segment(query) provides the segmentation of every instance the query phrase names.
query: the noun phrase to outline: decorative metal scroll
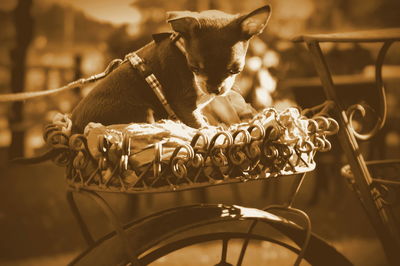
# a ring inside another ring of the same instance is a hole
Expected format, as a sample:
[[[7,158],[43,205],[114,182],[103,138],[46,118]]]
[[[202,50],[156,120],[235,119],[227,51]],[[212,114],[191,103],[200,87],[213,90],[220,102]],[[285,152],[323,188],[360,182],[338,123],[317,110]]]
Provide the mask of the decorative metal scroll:
[[[362,103],[351,105],[346,111],[349,121],[349,127],[352,132],[357,139],[364,140],[368,140],[372,137],[376,135],[379,130],[383,128],[386,119],[387,111],[385,89],[383,82],[382,75],[382,68],[384,59],[388,50],[393,43],[393,41],[386,41],[382,46],[379,52],[375,66],[375,78],[377,89],[379,90],[380,108],[378,118],[374,126],[369,132],[365,133],[361,133],[357,131],[354,125],[354,115],[357,113],[361,114],[362,118],[365,118],[366,114],[366,110],[369,109],[375,112],[370,106],[365,103]]]
[[[258,115],[258,119],[273,114],[277,122],[265,128],[254,119],[244,127],[239,127],[235,130],[226,131],[221,129],[211,137],[199,131],[190,142],[177,146],[168,160],[163,159],[163,146],[160,142],[155,144],[155,153],[154,158],[151,162],[135,168],[129,162],[132,143],[128,134],[120,132],[121,141],[118,145],[112,144],[106,135],[100,135],[98,140],[97,157],[92,155],[88,146],[87,138],[81,134],[69,135],[65,125],[71,122],[64,116],[65,123],[50,124],[45,130],[44,137],[49,146],[60,151],[53,159],[56,164],[66,166],[67,172],[67,180],[71,187],[91,190],[136,193],[171,191],[222,184],[248,181],[307,172],[315,168],[314,156],[317,151],[326,152],[332,147],[326,136],[334,134],[338,131],[338,124],[334,119],[321,116],[316,116],[310,119],[303,118],[308,124],[304,137],[291,144],[282,142],[282,135],[288,130],[279,121],[279,117],[274,109],[269,109]]]

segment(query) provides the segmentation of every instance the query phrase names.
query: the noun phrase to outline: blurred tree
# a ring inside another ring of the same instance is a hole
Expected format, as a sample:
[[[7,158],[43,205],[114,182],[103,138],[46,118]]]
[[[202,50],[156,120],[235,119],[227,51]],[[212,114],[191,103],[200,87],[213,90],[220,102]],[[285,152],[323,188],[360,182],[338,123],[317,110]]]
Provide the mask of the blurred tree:
[[[10,51],[11,63],[11,88],[13,93],[24,92],[26,67],[26,60],[27,50],[33,38],[33,23],[34,21],[31,15],[32,0],[19,0],[15,9],[13,12],[13,17],[15,26],[16,38],[15,47]],[[21,125],[23,121],[23,102],[14,102],[12,105],[9,121],[10,126],[12,130],[12,141],[9,150],[9,155],[10,159],[24,155],[24,141],[25,133]]]
[[[331,0],[319,1],[313,0],[314,8],[313,15],[309,17],[308,24],[309,27],[315,29],[340,30],[344,28],[362,28],[367,29],[379,27],[400,27],[400,0],[371,0],[367,1],[363,0]]]
[[[50,43],[62,44],[67,41],[68,42],[73,40],[75,44],[86,43],[96,44],[105,41],[115,28],[111,23],[101,22],[86,16],[86,14],[72,7],[55,4],[48,7],[43,7],[39,2],[34,8],[34,14],[36,22],[35,25],[36,36],[45,36]]]
[[[383,1],[379,1],[378,7],[376,11],[377,15],[379,16],[374,17],[374,13],[370,14],[369,18],[370,17],[374,18],[374,20],[380,22],[380,26],[389,27],[399,27],[400,25],[400,1],[398,0],[385,0]]]
[[[371,0],[367,1],[361,0],[341,0],[336,2],[339,8],[343,13],[343,19],[347,20],[355,26],[360,27],[366,28],[377,27],[400,27],[400,0]]]
[[[140,34],[137,36],[133,37],[129,35],[127,29],[127,25],[122,25],[112,32],[106,41],[108,46],[108,51],[110,54],[111,58],[123,58],[127,54],[140,48],[146,44],[151,40],[151,35],[152,31],[148,29],[148,32]]]
[[[82,55],[80,54],[75,54],[74,57],[74,76],[73,80],[77,80],[83,77],[82,72]],[[79,97],[80,95],[81,88],[80,90],[80,88],[76,88],[72,91]]]
[[[0,23],[1,27],[0,36],[0,41],[2,44],[3,45],[8,43],[11,42],[11,41],[13,37],[13,29],[11,21],[12,21],[12,17],[9,11],[0,10]]]

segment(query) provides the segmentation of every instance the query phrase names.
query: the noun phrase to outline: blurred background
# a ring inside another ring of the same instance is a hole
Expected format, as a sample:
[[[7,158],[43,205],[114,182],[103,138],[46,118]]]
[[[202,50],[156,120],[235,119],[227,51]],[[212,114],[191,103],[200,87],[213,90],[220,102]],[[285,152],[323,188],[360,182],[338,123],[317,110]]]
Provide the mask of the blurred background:
[[[151,40],[151,34],[170,30],[165,20],[165,12],[175,10],[200,11],[215,8],[230,13],[245,13],[268,3],[273,9],[272,17],[264,33],[252,40],[248,53],[246,68],[237,80],[236,89],[257,110],[272,106],[281,109],[291,106],[309,107],[324,102],[324,97],[314,68],[304,45],[291,43],[292,38],[303,33],[348,31],[394,27],[400,27],[400,2],[396,0],[255,0],[251,1],[233,0],[84,0],[1,0],[0,8],[0,93],[43,90],[59,87],[77,79],[101,72],[109,62],[141,47]],[[32,166],[13,166],[8,163],[11,158],[39,154],[46,150],[42,137],[43,126],[58,112],[69,113],[77,103],[92,88],[88,86],[82,90],[76,90],[14,104],[0,104],[0,259],[0,265],[23,265],[55,265],[64,264],[84,246],[76,225],[67,207],[64,197],[63,169],[48,163]],[[344,161],[339,145],[334,140],[333,151],[318,158],[318,170],[307,179],[298,203],[310,212],[316,231],[334,243],[360,265],[385,265],[383,253],[365,216],[340,176],[339,170]],[[375,44],[357,45],[347,44],[326,44],[322,46],[340,90],[349,102],[366,101],[374,105],[374,69],[373,65],[380,46]],[[388,123],[380,135],[364,148],[369,159],[396,157],[400,151],[400,114],[399,109],[400,89],[400,44],[394,44],[387,54],[383,73],[387,88],[389,115]],[[247,185],[239,191],[231,187],[211,189],[200,196],[201,200],[262,206],[264,197],[279,198],[282,185],[273,190],[257,185]],[[195,194],[183,193],[181,195],[141,196],[137,201],[125,196],[112,200],[122,214],[127,207],[138,209],[130,215],[142,215],[154,210],[200,200]],[[104,220],[99,213],[89,211],[90,220]],[[260,197],[250,197],[246,191],[257,191]],[[98,222],[94,230],[98,230],[105,222]]]

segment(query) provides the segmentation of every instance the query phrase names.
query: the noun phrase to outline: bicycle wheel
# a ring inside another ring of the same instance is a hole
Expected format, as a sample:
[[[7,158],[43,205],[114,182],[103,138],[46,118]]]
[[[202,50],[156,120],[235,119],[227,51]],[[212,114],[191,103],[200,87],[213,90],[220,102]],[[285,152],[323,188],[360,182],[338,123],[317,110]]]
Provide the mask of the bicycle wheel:
[[[242,244],[245,239],[251,239],[250,246],[245,257],[243,265],[256,265],[267,264],[284,265],[285,262],[289,264],[294,262],[300,250],[280,240],[256,234],[249,234],[241,232],[216,232],[188,237],[162,246],[146,254],[140,258],[140,262],[144,265],[214,265],[222,266],[225,265],[236,265]]]
[[[246,256],[250,253],[255,254],[268,254],[268,248],[272,245],[284,250],[285,254],[293,254],[286,261],[289,265],[293,263],[300,250],[297,246],[301,246],[306,236],[305,230],[293,223],[265,211],[237,206],[211,205],[194,205],[171,209],[143,218],[124,227],[125,234],[134,257],[138,258],[134,264],[147,265],[152,263],[165,262],[168,256],[168,263],[163,265],[188,265],[188,263],[180,261],[174,262],[169,258],[178,252],[182,252],[191,258],[189,265],[236,265],[236,258],[227,257],[228,248],[234,247],[232,253],[238,255],[244,239],[250,239],[251,245],[247,248],[244,265],[261,265],[266,264],[266,260],[255,262],[253,256]],[[129,260],[122,242],[114,231],[101,239],[74,260],[70,265],[129,265]],[[303,258],[312,265],[352,265],[345,257],[313,233]],[[193,254],[187,252],[186,248],[197,247],[205,245],[217,250],[215,259],[205,262],[195,258]],[[281,236],[258,230],[251,234],[246,233],[250,221],[257,220],[260,225],[268,226],[279,232],[292,242],[291,243],[283,242]],[[251,258],[249,263],[247,257]]]

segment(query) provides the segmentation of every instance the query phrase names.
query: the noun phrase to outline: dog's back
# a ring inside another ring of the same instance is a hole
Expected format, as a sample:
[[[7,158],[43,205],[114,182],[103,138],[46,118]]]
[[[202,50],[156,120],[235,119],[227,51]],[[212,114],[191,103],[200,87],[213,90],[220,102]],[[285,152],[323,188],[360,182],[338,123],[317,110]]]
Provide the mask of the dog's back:
[[[83,132],[84,127],[90,122],[97,122],[106,125],[118,123],[147,122],[147,111],[149,108],[153,110],[156,119],[168,118],[167,114],[157,97],[137,70],[133,68],[129,61],[126,61],[95,86],[92,90],[77,106],[74,110],[72,115],[73,127],[73,132]],[[191,99],[195,99],[195,94],[191,95],[187,91],[175,89],[183,86],[187,88],[191,86],[191,81],[183,74],[178,70],[180,65],[185,63],[183,55],[179,54],[176,49],[171,49],[171,41],[167,38],[157,43],[153,42],[138,51],[137,54],[144,59],[148,66],[164,86],[164,92],[168,101],[174,106],[177,99],[183,100],[183,98]],[[170,63],[166,61],[173,61],[176,66],[173,68],[169,67]],[[170,84],[175,84],[176,88],[170,88]]]

